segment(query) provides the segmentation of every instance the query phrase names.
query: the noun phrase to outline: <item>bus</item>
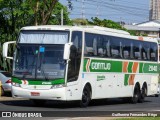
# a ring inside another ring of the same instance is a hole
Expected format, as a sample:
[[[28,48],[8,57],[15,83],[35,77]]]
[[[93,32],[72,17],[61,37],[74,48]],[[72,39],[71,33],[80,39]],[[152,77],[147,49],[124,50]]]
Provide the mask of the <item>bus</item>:
[[[27,98],[33,101],[37,105],[43,105],[48,100],[73,101],[79,101],[80,107],[87,107],[92,99],[118,98],[126,98],[132,102],[132,103],[143,102],[146,96],[157,94],[158,86],[158,63],[159,59],[158,46],[157,40],[150,37],[132,36],[127,32],[125,31],[95,26],[63,26],[45,25],[43,26],[33,26],[23,27],[20,31],[19,37],[16,43],[16,49],[13,57],[8,56],[8,45],[15,42],[6,42],[3,46],[3,57],[6,58],[13,59],[12,82],[12,96],[18,98]]]

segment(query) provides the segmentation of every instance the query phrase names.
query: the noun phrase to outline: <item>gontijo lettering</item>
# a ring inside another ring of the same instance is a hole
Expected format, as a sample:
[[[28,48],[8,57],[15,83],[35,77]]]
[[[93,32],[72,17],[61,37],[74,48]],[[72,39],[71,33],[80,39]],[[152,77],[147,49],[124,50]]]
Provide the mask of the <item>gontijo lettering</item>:
[[[92,69],[105,70],[110,70],[111,68],[111,63],[107,63],[99,62],[93,62],[91,63],[91,67]]]

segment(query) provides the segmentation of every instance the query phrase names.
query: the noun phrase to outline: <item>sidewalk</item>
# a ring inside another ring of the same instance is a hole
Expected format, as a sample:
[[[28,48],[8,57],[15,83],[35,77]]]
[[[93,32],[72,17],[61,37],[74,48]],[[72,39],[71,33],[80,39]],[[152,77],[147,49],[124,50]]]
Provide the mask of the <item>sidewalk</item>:
[[[11,101],[24,100],[29,100],[27,99],[19,98],[15,98],[8,96],[1,96],[0,98],[0,102],[3,101]]]

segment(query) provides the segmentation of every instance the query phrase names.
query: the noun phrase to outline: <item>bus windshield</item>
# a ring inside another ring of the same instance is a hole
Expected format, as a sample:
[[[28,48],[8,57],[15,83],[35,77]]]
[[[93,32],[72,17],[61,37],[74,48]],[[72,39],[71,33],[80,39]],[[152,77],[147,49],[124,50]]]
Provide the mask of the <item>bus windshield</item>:
[[[30,44],[30,45],[19,44],[16,55],[14,65],[13,76],[23,78],[41,79],[45,79],[49,80],[52,79],[64,78],[65,65],[65,61],[63,59],[64,45],[34,45]]]
[[[18,45],[17,43],[17,48],[14,60],[13,69],[13,76],[18,77],[24,79],[32,79],[47,80],[51,80],[64,78],[65,69],[66,67],[65,60],[63,59],[64,49],[64,44],[68,42],[68,37],[64,38],[61,39],[61,43],[60,40],[60,38],[57,34],[56,38],[55,36],[50,39],[49,36],[45,38],[41,36],[41,34],[37,35],[36,33],[35,35],[35,39],[33,33],[32,35],[27,33],[27,35],[20,36],[20,39]],[[38,44],[39,42],[35,43],[31,42],[31,43],[26,42],[30,39],[42,41],[41,42],[42,44]],[[49,39],[52,40],[52,44],[48,42],[49,43],[45,44]],[[57,41],[54,45],[54,39],[55,39],[56,42],[59,38],[59,44]],[[47,36],[47,34],[43,34],[43,35]],[[45,39],[49,38],[48,39],[48,40]]]

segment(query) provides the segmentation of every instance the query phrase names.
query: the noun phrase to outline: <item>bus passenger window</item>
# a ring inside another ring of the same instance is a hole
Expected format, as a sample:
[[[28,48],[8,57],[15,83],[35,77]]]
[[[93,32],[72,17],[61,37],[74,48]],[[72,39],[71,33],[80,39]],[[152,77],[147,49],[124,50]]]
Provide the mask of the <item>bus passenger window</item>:
[[[147,59],[150,60],[150,48],[147,48]]]
[[[140,41],[134,41],[134,48],[133,46],[134,50],[133,48],[134,55],[134,59],[135,59],[141,60],[142,54],[141,56],[142,52],[142,49],[141,51],[142,47],[142,45],[138,42]]]
[[[158,53],[158,49],[156,44],[154,43],[152,43],[151,46],[150,53],[150,57],[152,61],[157,61],[158,55],[157,57]]]
[[[104,53],[103,48],[98,48],[98,56],[103,57],[104,55]]]
[[[127,51],[123,51],[123,55],[125,59],[128,59],[129,57],[129,52]]]
[[[94,38],[93,43],[93,55],[96,56],[97,56],[97,40],[98,39]]]
[[[119,51],[116,49],[111,49],[111,51],[112,57],[116,58],[119,57]]]
[[[97,56],[97,41],[96,37],[98,37],[94,34],[88,33],[85,33],[85,50],[84,48],[85,52],[85,56]]]
[[[146,54],[144,51],[142,54],[144,60],[146,60],[147,59]]]
[[[156,56],[154,52],[151,52],[151,59],[154,60]]]
[[[111,56],[114,58],[120,58],[120,42],[118,42],[119,40],[117,39],[120,39],[116,37],[112,37],[111,40]]]
[[[122,50],[122,54],[124,59],[130,59],[131,57],[131,50],[130,41],[126,39],[124,39],[122,44],[123,46]]]
[[[140,59],[141,58],[140,53],[141,52],[134,52],[135,59]]]

